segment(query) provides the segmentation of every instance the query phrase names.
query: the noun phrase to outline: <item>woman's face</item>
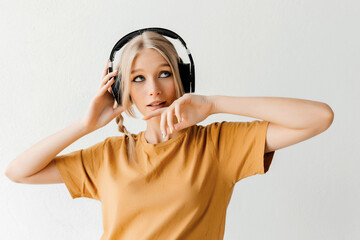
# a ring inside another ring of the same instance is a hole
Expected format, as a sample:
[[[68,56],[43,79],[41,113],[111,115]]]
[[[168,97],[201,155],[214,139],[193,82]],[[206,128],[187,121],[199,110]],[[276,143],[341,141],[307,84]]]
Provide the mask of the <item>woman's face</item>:
[[[134,103],[138,109],[144,116],[157,108],[147,106],[155,101],[166,102],[159,107],[166,107],[171,105],[174,100],[176,100],[176,95],[174,77],[170,66],[167,61],[163,58],[161,54],[154,49],[149,48],[142,51],[136,56],[132,64],[130,79],[131,82],[130,87],[130,94]]]

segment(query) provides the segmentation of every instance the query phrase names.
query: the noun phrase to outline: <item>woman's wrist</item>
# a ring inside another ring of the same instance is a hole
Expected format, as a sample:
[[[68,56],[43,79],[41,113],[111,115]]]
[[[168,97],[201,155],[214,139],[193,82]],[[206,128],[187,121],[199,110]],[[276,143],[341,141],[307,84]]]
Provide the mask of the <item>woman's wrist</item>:
[[[89,127],[85,122],[83,118],[84,117],[82,117],[77,120],[76,120],[75,124],[77,129],[78,129],[81,134],[86,135],[94,131],[94,130]]]
[[[215,114],[217,113],[216,104],[216,100],[217,96],[215,95],[209,95],[211,96],[206,96],[206,97],[208,101],[211,106],[211,109],[209,115]]]

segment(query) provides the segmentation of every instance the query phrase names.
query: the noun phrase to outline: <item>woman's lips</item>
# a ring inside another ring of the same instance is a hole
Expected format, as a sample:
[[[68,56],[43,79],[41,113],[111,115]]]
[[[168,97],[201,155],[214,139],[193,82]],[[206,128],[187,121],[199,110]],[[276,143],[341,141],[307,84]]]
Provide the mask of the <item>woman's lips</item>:
[[[165,102],[161,104],[156,106],[146,106],[148,107],[152,110],[155,110],[160,108],[165,107],[166,102]]]

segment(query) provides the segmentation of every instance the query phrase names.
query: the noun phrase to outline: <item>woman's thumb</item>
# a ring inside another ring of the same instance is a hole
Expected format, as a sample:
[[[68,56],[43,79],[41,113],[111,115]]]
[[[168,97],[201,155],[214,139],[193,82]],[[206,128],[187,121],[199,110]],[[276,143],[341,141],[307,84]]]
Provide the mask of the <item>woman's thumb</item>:
[[[114,109],[114,115],[117,116],[123,111],[123,107],[122,106],[118,106],[118,107]]]

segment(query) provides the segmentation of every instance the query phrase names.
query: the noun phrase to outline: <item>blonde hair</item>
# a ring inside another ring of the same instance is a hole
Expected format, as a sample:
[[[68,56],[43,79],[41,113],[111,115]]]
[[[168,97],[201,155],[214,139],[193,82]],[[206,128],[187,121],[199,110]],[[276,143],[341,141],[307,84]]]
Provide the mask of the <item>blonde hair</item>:
[[[169,64],[173,73],[175,83],[176,99],[184,95],[184,91],[181,80],[178,67],[178,62],[182,62],[175,48],[171,42],[161,35],[155,32],[150,31],[146,31],[135,37],[127,43],[123,50],[119,64],[114,70],[118,70],[118,79],[122,78],[120,86],[122,94],[121,99],[124,112],[129,116],[136,118],[133,107],[133,103],[130,94],[130,87],[131,83],[130,74],[132,64],[135,58],[142,50],[151,48],[159,52]],[[118,126],[118,131],[123,133],[126,135],[124,139],[126,142],[126,136],[128,137],[127,148],[127,155],[131,163],[138,164],[137,162],[135,148],[135,142],[133,137],[129,131],[128,132],[123,123],[124,119],[121,114],[115,118]],[[115,107],[119,106],[116,101]]]

